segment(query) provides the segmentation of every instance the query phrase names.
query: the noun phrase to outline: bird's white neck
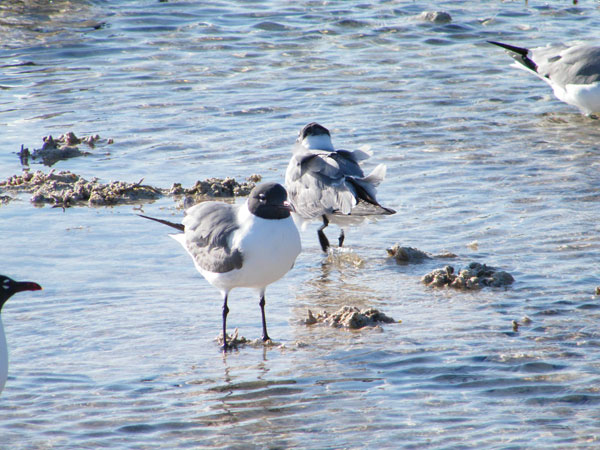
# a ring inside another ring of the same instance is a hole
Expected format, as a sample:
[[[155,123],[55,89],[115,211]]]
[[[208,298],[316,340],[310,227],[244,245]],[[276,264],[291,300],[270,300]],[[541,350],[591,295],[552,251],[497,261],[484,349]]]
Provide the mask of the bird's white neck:
[[[331,137],[326,134],[321,134],[319,135],[310,135],[305,137],[302,141],[302,146],[308,149],[313,150],[323,150],[334,151],[334,148],[332,144]]]

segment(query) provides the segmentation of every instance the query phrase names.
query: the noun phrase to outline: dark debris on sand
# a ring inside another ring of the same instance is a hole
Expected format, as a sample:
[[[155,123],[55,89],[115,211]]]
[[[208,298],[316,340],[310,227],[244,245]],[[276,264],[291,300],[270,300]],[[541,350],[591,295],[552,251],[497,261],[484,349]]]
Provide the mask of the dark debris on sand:
[[[44,137],[42,147],[31,152],[22,145],[18,154],[22,165],[27,166],[29,163],[29,157],[33,160],[40,160],[44,165],[51,166],[59,161],[81,156],[89,155],[92,153],[80,149],[77,145],[85,144],[90,148],[94,148],[96,144],[102,142],[106,144],[112,144],[114,140],[110,139],[101,140],[99,135],[90,136],[78,138],[72,131],[61,135],[55,139],[51,135]]]
[[[359,308],[351,306],[344,306],[335,312],[330,313],[323,311],[314,315],[311,310],[308,310],[308,317],[302,322],[306,325],[311,325],[319,323],[323,323],[335,328],[360,329],[366,327],[372,327],[376,326],[380,323],[390,323],[395,322],[395,320],[376,309],[371,308],[360,310]]]
[[[6,204],[10,202],[13,198],[7,195],[0,195],[0,204]]]
[[[479,289],[483,287],[497,287],[508,286],[514,282],[513,276],[507,272],[498,270],[496,268],[475,262],[471,262],[466,269],[460,270],[457,275],[453,266],[447,266],[440,269],[436,269],[422,277],[421,281],[426,285],[432,287],[441,287],[448,286],[460,290],[466,290]]]
[[[287,343],[287,344],[270,340],[264,341],[260,338],[254,339],[248,339],[242,336],[240,336],[237,327],[232,334],[227,334],[227,339],[228,347],[233,350],[239,350],[245,347],[248,347],[256,349],[276,349],[284,351],[288,350],[292,351],[310,346],[309,343],[301,341],[295,341]],[[221,332],[214,340],[221,348],[223,345],[223,336]]]
[[[246,346],[257,348],[267,347],[268,348],[276,348],[274,347],[282,348],[285,346],[280,343],[272,341],[271,339],[264,341],[260,338],[253,339],[249,339],[243,336],[240,336],[238,328],[235,328],[234,332],[231,335],[227,333],[227,343],[230,348],[236,350]],[[221,332],[214,340],[222,347],[224,343],[223,338],[223,334]]]
[[[433,255],[412,247],[402,246],[396,244],[386,250],[389,257],[393,257],[398,264],[405,264],[420,263],[426,260],[429,260],[433,258],[456,258],[457,256],[450,252],[443,252],[439,254]]]

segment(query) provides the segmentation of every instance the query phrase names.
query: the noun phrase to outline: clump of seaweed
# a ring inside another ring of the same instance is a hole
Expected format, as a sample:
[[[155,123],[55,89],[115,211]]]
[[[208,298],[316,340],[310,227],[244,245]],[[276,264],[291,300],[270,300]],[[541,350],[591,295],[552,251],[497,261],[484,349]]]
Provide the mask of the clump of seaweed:
[[[130,183],[119,181],[102,184],[95,178],[89,181],[69,171],[56,172],[52,170],[47,174],[41,171],[31,172],[27,171],[20,175],[15,175],[0,183],[0,187],[7,190],[32,192],[31,202],[35,204],[52,204],[58,206],[71,206],[79,204],[85,204],[93,206],[115,205],[121,203],[134,203],[142,201],[156,199],[164,194],[161,190],[153,187],[141,184],[143,180],[137,183]]]
[[[390,323],[395,322],[395,320],[376,309],[370,308],[361,310],[353,306],[344,306],[335,312],[330,313],[323,311],[314,315],[311,310],[308,310],[308,317],[302,322],[307,325],[311,325],[319,323],[323,323],[336,328],[359,329],[366,327],[372,327],[376,326],[380,323]]]
[[[100,206],[135,203],[141,203],[169,195],[177,196],[186,195],[186,199],[192,204],[214,197],[224,197],[247,196],[255,185],[255,180],[260,180],[260,175],[253,175],[244,183],[238,183],[232,178],[221,179],[213,178],[203,181],[198,181],[191,189],[184,189],[178,182],[169,190],[142,184],[143,179],[136,183],[120,181],[113,181],[109,183],[102,183],[96,178],[87,180],[80,176],[69,171],[63,171],[55,172],[53,168],[48,174],[41,171],[31,172],[25,169],[21,175],[14,175],[5,180],[0,182],[0,190],[12,192],[28,192],[32,194],[31,202],[38,205],[51,204],[64,207],[80,205]]]
[[[514,282],[513,276],[507,272],[498,270],[496,268],[475,262],[471,262],[466,269],[460,270],[457,275],[453,266],[447,266],[440,269],[436,269],[422,277],[421,281],[428,286],[433,287],[442,287],[447,286],[461,290],[466,290],[479,289],[483,287],[500,287],[509,285]]]
[[[30,158],[34,160],[41,160],[42,164],[49,166],[53,165],[57,162],[75,157],[89,155],[90,152],[81,150],[77,145],[84,144],[93,149],[100,140],[100,135],[96,135],[78,138],[72,131],[61,135],[55,139],[51,135],[44,137],[42,147],[31,152],[23,146],[18,154],[21,161],[22,165],[28,165]],[[113,143],[113,139],[107,139],[105,143],[109,144]]]
[[[250,191],[255,187],[255,183],[262,178],[258,175],[253,175],[245,182],[239,183],[233,178],[228,177],[224,179],[214,178],[210,178],[202,181],[198,180],[192,188],[183,188],[180,183],[174,183],[169,192],[170,195],[185,196],[200,199],[205,199],[208,197],[224,197],[245,196],[249,195]]]

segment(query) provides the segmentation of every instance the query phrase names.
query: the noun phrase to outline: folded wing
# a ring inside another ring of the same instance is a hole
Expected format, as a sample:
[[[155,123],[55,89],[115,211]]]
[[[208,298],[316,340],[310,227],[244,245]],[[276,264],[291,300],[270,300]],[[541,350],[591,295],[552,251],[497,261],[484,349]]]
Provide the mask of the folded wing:
[[[239,250],[230,248],[231,236],[239,227],[236,219],[238,207],[219,202],[204,202],[189,208],[182,222],[185,227],[185,235],[186,247],[198,266],[207,271],[218,273],[223,273],[242,268],[243,258]]]
[[[358,150],[353,152],[344,150],[330,151],[310,150],[297,146],[286,173],[286,185],[291,199],[298,213],[305,218],[311,218],[318,217],[324,214],[347,215],[352,213],[357,215],[390,214],[394,211],[379,206],[376,200],[376,188],[385,177],[385,165],[379,165],[367,178],[359,165],[359,161],[369,158],[371,153]],[[380,208],[367,207],[358,210],[354,209],[363,202]]]

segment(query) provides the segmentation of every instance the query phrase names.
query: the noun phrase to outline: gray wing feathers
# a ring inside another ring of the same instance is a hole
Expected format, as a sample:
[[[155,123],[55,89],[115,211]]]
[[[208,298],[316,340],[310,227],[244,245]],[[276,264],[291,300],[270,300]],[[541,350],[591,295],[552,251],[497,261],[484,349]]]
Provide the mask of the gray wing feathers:
[[[326,214],[350,214],[358,202],[358,190],[366,192],[371,198],[375,200],[376,188],[385,177],[385,165],[381,164],[366,177],[359,165],[359,161],[370,157],[369,153],[358,150],[353,152],[341,150],[331,152],[327,151],[296,149],[286,171],[286,185],[291,200],[300,215],[307,218],[317,217]]]
[[[239,228],[236,219],[237,207],[222,202],[205,202],[194,206],[188,209],[182,222],[185,226],[186,247],[198,265],[205,270],[218,273],[222,273],[241,268],[243,261],[242,254],[236,249],[230,249],[230,235]]]
[[[589,84],[600,81],[600,47],[595,47],[583,45],[573,47],[557,46],[536,48],[532,50],[532,58],[538,66],[538,71],[539,75],[546,77],[563,87],[569,84]]]
[[[326,214],[332,214],[337,211],[341,212],[348,215],[356,203],[353,192],[341,181],[333,185],[325,183],[322,177],[308,176],[304,176],[296,181],[286,183],[291,201],[300,215],[307,218],[317,217]]]

